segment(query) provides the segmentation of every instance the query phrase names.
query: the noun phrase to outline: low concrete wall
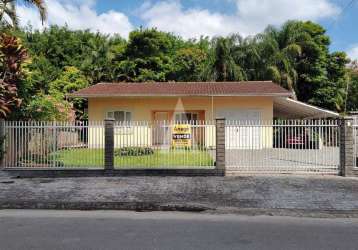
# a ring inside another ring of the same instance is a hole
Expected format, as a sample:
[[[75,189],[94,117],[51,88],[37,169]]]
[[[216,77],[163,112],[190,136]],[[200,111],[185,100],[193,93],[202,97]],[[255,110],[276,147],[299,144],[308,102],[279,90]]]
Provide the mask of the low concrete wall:
[[[74,177],[97,177],[120,176],[225,176],[224,170],[210,169],[136,169],[122,170],[116,169],[112,170],[94,169],[30,169],[32,170],[26,169],[17,168],[15,169],[11,169],[1,170],[13,177],[24,178],[51,178]]]

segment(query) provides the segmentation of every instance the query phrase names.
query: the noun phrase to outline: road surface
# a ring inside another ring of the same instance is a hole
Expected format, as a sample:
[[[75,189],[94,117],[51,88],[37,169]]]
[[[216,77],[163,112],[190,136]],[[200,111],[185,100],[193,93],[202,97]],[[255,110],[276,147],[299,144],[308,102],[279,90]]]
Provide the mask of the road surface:
[[[252,249],[326,249],[358,249],[358,219],[323,219],[258,216],[254,217],[234,215],[215,215],[191,213],[157,212],[150,212],[142,213],[118,211],[59,211],[37,210],[0,210],[0,249],[4,250],[11,249],[34,249],[38,250],[47,249],[147,249]]]

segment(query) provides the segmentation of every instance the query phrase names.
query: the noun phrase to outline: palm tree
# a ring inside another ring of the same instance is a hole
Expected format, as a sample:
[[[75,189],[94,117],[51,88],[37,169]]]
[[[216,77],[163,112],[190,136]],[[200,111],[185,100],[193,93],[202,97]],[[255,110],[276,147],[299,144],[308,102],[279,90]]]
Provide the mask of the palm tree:
[[[237,36],[232,36],[225,38],[221,37],[213,39],[211,46],[211,50],[208,62],[203,73],[203,77],[205,80],[224,81],[229,81],[242,80],[246,78],[245,72],[243,70],[237,63],[235,59],[236,58],[237,48],[236,44],[237,40]]]
[[[244,38],[238,35],[236,35],[237,40],[236,42],[235,61],[244,71],[246,80],[258,80],[259,78],[257,73],[257,69],[259,66],[262,59],[261,58],[260,52],[258,44],[256,37],[248,37]]]
[[[16,11],[16,3],[21,2],[28,5],[36,7],[38,9],[42,23],[46,20],[47,16],[47,12],[44,0],[24,0],[20,1],[12,0],[0,0],[0,23],[4,25],[16,27],[18,26],[18,17]]]
[[[305,34],[298,29],[294,23],[288,22],[279,30],[273,27],[268,27],[263,34],[259,34],[256,38],[259,40],[258,44],[260,47],[261,64],[258,68],[258,79],[271,79],[292,91],[294,95],[295,95],[298,76],[295,67],[295,62],[302,52],[301,41],[305,41]]]

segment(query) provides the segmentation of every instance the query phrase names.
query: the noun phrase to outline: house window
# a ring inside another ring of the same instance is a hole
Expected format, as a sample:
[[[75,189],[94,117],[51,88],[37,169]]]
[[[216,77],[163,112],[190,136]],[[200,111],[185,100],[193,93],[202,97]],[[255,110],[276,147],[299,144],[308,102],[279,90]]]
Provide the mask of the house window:
[[[117,122],[130,122],[131,120],[132,115],[131,112],[125,111],[109,111],[111,112],[107,112],[107,118],[112,118]]]
[[[199,118],[199,116],[197,112],[183,112],[179,113],[175,113],[175,120],[178,121],[197,121]]]

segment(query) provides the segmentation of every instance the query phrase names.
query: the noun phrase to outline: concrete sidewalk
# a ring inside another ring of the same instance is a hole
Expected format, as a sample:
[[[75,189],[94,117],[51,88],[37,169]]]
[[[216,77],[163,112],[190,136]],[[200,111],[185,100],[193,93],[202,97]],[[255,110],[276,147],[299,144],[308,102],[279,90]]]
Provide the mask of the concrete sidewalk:
[[[32,208],[55,209],[113,209],[145,211],[161,210],[200,211],[223,213],[263,214],[283,215],[326,216],[347,216],[358,217],[358,178],[297,176],[263,176],[217,177],[108,177],[86,178],[56,178],[12,179],[6,176],[0,177],[0,208]]]

